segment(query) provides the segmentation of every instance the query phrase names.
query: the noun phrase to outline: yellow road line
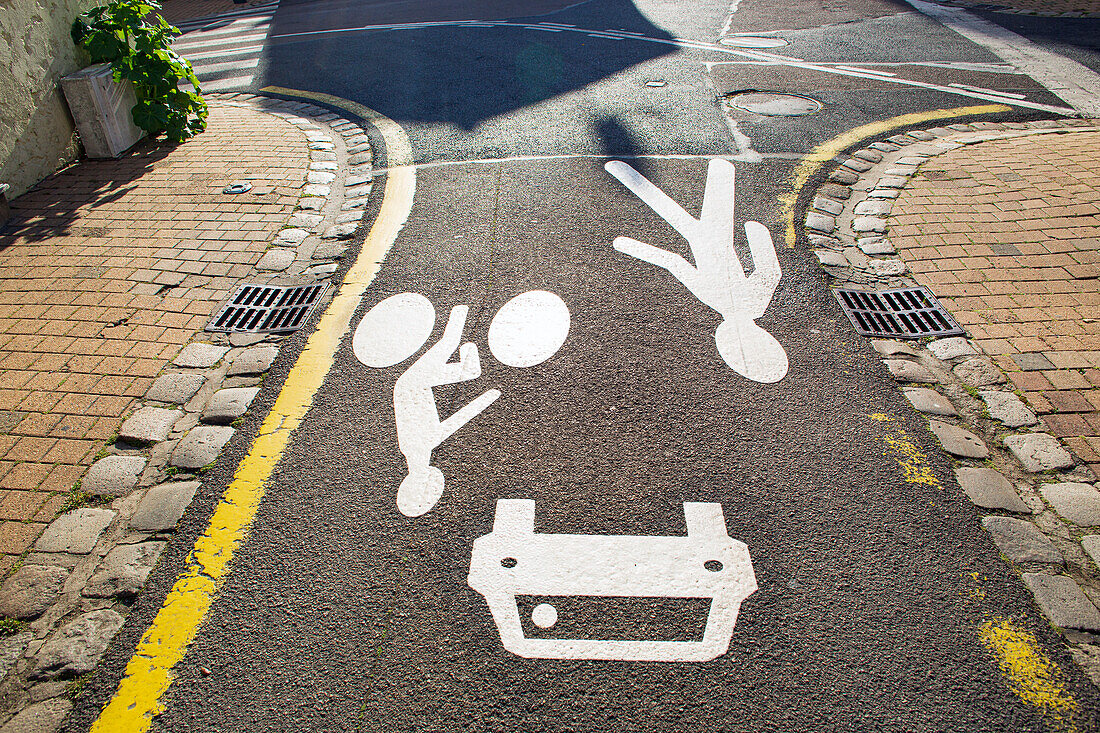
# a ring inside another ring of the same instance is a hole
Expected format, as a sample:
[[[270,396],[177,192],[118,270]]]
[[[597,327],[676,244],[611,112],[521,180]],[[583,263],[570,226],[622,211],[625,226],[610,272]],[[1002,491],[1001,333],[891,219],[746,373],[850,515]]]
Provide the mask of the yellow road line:
[[[135,650],[117,690],[91,728],[92,733],[139,733],[148,729],[161,708],[161,699],[174,680],[173,667],[182,659],[213,602],[236,548],[246,537],[273,470],[333,364],[338,347],[349,329],[351,319],[365,292],[410,214],[415,191],[415,173],[408,139],[396,123],[360,105],[331,96],[270,87],[264,90],[298,98],[314,99],[345,110],[374,124],[384,138],[389,168],[381,208],[357,258],[288,375],[285,384],[211,518],[205,533],[198,539],[185,568]]]
[[[867,139],[901,128],[942,119],[1007,112],[1013,108],[999,104],[992,104],[937,110],[901,115],[885,120],[869,123],[852,129],[822,144],[801,160],[794,173],[791,191],[780,198],[781,208],[781,217],[786,219],[786,243],[789,249],[795,246],[797,232],[794,219],[794,209],[803,188],[814,174],[824,165],[846,150]]]

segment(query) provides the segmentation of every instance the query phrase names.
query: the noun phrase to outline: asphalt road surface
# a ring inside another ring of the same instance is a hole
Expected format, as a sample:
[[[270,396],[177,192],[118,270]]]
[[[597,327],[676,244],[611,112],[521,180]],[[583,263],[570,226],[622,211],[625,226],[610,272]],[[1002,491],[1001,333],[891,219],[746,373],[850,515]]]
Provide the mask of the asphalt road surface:
[[[1024,74],[1006,73],[1002,59],[902,4],[883,0],[783,4],[744,0],[733,14],[725,0],[554,2],[328,2],[284,0],[274,17],[256,83],[330,93],[369,106],[403,126],[418,166],[412,213],[360,308],[329,377],[273,475],[252,527],[152,726],[156,731],[1069,731],[1060,716],[1015,694],[980,634],[1005,618],[1035,634],[1079,708],[1076,730],[1095,727],[1098,698],[989,539],[926,428],[836,305],[807,246],[787,247],[781,202],[798,159],[851,127],[904,114],[1016,99],[1005,120],[1044,116],[1067,105]],[[70,725],[87,730],[179,570],[188,547],[176,546],[160,566]],[[822,105],[813,115],[774,117],[728,108],[724,96],[749,89],[801,95]],[[181,533],[184,540],[200,533],[234,462],[214,470]],[[906,442],[926,454],[932,480],[908,480],[895,447]],[[766,52],[803,60],[796,65],[747,54],[741,37],[778,39]],[[852,65],[893,73],[908,83],[835,69]]]

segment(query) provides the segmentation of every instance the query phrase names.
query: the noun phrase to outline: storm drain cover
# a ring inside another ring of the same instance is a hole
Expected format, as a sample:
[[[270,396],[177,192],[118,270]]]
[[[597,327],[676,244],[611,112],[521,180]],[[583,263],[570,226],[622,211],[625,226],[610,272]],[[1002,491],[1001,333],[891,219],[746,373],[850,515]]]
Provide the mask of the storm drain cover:
[[[233,293],[228,301],[215,315],[205,329],[208,331],[263,333],[270,332],[290,332],[298,329],[304,324],[327,289],[327,284],[320,283],[298,286],[242,285]]]
[[[924,287],[877,291],[865,291],[842,289],[833,289],[834,293],[856,330],[863,336],[915,339],[930,336],[965,335],[965,331],[943,308],[932,293]]]
[[[821,109],[821,103],[811,98],[795,95],[767,92],[743,92],[731,95],[727,99],[729,104],[733,107],[746,111],[766,116],[801,116],[815,113]]]

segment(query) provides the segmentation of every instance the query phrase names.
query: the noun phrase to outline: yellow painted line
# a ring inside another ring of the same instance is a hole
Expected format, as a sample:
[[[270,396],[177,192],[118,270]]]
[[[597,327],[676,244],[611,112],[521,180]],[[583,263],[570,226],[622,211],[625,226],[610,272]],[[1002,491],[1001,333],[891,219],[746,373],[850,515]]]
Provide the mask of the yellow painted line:
[[[415,189],[415,173],[408,139],[396,123],[357,104],[334,97],[269,87],[266,91],[325,102],[373,122],[385,140],[389,169],[380,210],[363,244],[362,250],[288,375],[285,384],[211,518],[207,528],[188,557],[186,567],[135,650],[117,690],[91,728],[92,733],[139,733],[148,729],[161,708],[161,699],[173,682],[175,665],[181,660],[207,614],[226,575],[234,552],[246,537],[270,477],[294,431],[299,426],[333,364],[338,347],[349,330],[351,319],[368,287],[411,212]]]
[[[980,629],[980,639],[996,660],[1011,691],[1024,702],[1040,711],[1055,730],[1076,731],[1077,727],[1074,722],[1078,712],[1078,702],[1065,688],[1060,680],[1060,670],[1043,652],[1035,635],[1002,617],[996,617],[991,621],[984,623]]]
[[[871,419],[884,424],[887,433],[881,438],[887,449],[887,454],[895,459],[902,470],[904,481],[908,483],[943,488],[936,477],[925,453],[921,451],[906,432],[895,424],[895,419],[883,413],[870,414]]]
[[[794,172],[791,190],[780,197],[781,217],[786,220],[786,243],[788,248],[795,247],[797,230],[794,219],[794,209],[803,189],[810,179],[824,165],[846,150],[869,138],[879,136],[897,129],[938,120],[1011,111],[1011,107],[999,104],[991,104],[929,111],[902,115],[856,127],[822,144],[801,160]]]

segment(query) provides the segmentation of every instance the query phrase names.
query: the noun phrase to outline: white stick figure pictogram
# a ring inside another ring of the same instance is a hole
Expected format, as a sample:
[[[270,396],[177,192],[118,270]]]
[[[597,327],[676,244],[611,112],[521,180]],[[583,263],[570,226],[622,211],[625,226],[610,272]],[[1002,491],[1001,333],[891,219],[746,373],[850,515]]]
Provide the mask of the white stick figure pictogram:
[[[405,516],[417,517],[431,510],[443,495],[445,480],[443,473],[431,463],[433,450],[502,396],[500,389],[488,389],[445,419],[440,418],[433,388],[479,379],[482,371],[478,345],[462,341],[469,308],[460,304],[452,309],[441,337],[396,379],[393,395],[398,446],[407,461],[408,473],[397,491],[397,507]],[[502,306],[491,322],[488,335],[489,348],[498,361],[509,366],[528,367],[543,362],[559,350],[568,335],[570,317],[568,309],[558,295],[544,291],[529,291],[513,298]],[[353,338],[353,352],[360,362],[370,367],[381,368],[399,364],[420,349],[429,338],[436,322],[435,307],[422,295],[404,292],[381,301],[362,318]],[[450,361],[457,350],[458,361]]]
[[[772,383],[781,380],[787,372],[788,362],[785,350],[773,336],[755,323],[767,310],[781,277],[781,271],[770,233],[766,227],[755,221],[746,222],[744,227],[754,267],[753,273],[747,277],[734,246],[735,225],[734,204],[735,167],[730,161],[715,159],[710,161],[700,219],[695,218],[631,166],[621,161],[609,161],[604,167],[683,236],[690,246],[694,265],[678,254],[623,236],[616,238],[613,245],[617,250],[666,270],[680,281],[699,300],[719,313],[724,319],[715,332],[716,346],[724,361],[738,373],[757,382]]]

